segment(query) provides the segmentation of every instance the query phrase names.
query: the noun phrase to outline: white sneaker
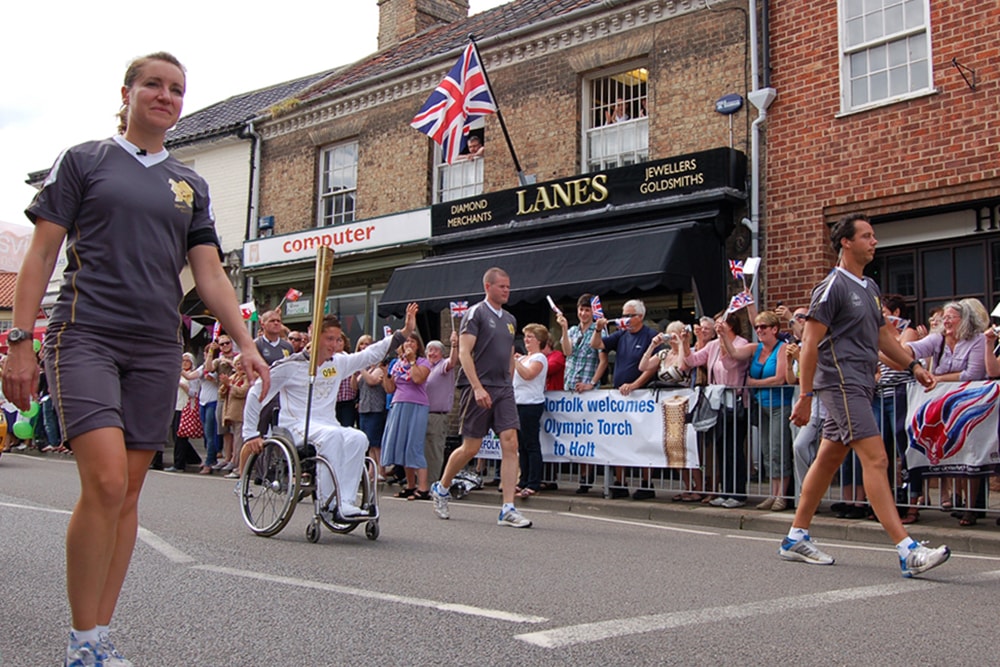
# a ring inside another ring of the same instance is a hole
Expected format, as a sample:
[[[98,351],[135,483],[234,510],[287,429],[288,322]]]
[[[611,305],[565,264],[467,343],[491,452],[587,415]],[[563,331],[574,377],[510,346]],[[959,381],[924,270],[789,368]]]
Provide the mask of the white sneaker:
[[[943,545],[935,549],[931,549],[925,546],[925,543],[919,543],[912,547],[906,557],[900,557],[900,564],[903,576],[909,578],[927,571],[947,561],[950,557],[950,549]]]
[[[518,528],[528,528],[532,526],[532,522],[521,515],[517,510],[512,508],[504,513],[502,510],[498,518],[498,525],[503,526],[508,526]]]
[[[365,511],[355,505],[344,500],[339,507],[341,516],[346,518],[351,517],[355,517],[365,515]]]
[[[745,501],[734,498],[726,498],[721,505],[722,507],[730,509],[744,506],[746,503]]]
[[[718,496],[710,501],[708,504],[712,506],[718,507],[722,507],[728,499],[724,497]]]
[[[818,565],[831,565],[835,563],[834,558],[826,554],[815,546],[807,535],[801,539],[793,542],[788,536],[784,538],[779,549],[779,556],[786,560],[803,562]]]
[[[434,503],[434,510],[436,515],[442,519],[449,519],[449,513],[448,504],[451,497],[449,492],[438,480],[431,485],[430,493]]]

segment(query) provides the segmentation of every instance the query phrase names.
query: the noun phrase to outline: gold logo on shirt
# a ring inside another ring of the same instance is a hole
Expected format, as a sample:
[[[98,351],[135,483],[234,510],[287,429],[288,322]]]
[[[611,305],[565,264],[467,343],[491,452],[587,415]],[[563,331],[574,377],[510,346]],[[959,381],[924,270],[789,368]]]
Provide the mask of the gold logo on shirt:
[[[338,374],[335,367],[329,367],[322,370],[322,376],[325,378],[329,378],[334,377]]]
[[[183,180],[179,181],[175,181],[172,179],[168,179],[171,189],[175,196],[175,203],[182,203],[189,207],[193,206],[194,191],[192,187]]]
[[[507,325],[510,336],[515,334],[514,327],[512,324],[508,323]]]

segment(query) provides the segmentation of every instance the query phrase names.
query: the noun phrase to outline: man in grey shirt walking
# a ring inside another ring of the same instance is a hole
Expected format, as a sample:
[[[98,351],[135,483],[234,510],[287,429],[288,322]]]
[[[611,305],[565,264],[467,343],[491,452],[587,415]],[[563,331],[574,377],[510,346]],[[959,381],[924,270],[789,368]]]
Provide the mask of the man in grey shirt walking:
[[[778,551],[782,559],[831,566],[835,560],[814,546],[808,534],[811,519],[850,448],[854,449],[863,466],[865,492],[884,529],[895,543],[903,576],[911,578],[947,561],[951,553],[947,546],[931,549],[912,540],[901,522],[887,478],[887,461],[883,441],[871,407],[879,350],[901,367],[909,367],[917,381],[929,390],[937,384],[933,376],[915,361],[897,341],[893,329],[882,317],[879,289],[872,279],[863,275],[864,267],[873,260],[877,241],[868,217],[852,213],[841,220],[831,229],[831,242],[839,257],[838,265],[813,291],[800,354],[800,395],[793,408],[791,419],[799,427],[809,422],[814,394],[822,402],[828,413],[823,425],[823,436],[816,458],[803,481],[798,507],[791,530]]]

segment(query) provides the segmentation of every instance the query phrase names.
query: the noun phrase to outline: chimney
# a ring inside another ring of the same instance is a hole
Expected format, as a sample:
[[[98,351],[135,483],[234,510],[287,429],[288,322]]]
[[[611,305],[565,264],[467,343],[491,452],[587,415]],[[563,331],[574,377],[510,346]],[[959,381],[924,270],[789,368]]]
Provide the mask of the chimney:
[[[467,18],[469,13],[469,0],[378,0],[379,14],[379,24],[378,47],[381,50],[394,46],[436,25],[451,23]]]

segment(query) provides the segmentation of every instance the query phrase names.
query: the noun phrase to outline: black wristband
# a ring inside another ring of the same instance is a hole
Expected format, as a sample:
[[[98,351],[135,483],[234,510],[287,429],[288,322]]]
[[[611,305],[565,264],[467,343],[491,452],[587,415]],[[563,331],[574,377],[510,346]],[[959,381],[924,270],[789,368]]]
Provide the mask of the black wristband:
[[[922,365],[920,361],[917,359],[913,359],[909,364],[907,368],[908,371],[912,373],[915,367],[919,365]]]

